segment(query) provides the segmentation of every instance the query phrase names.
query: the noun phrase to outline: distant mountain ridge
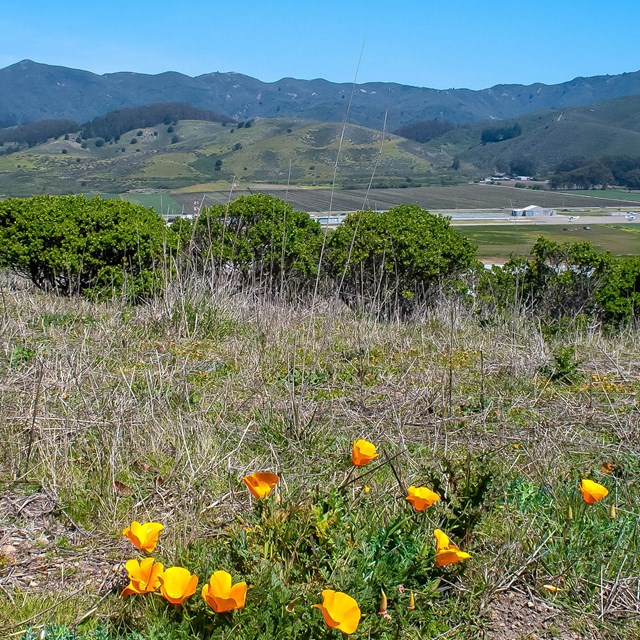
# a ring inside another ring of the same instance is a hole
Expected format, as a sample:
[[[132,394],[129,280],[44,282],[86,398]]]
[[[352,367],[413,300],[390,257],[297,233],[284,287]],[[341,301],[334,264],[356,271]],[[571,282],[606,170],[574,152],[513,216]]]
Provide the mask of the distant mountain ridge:
[[[640,94],[640,71],[608,76],[577,78],[560,84],[498,85],[484,90],[455,89],[441,90],[378,82],[358,84],[353,88],[351,83],[333,83],[322,79],[302,80],[287,78],[269,84],[239,73],[213,73],[192,77],[174,71],[154,75],[126,72],[99,75],[86,71],[25,61],[0,69],[0,126],[4,127],[48,119],[66,119],[85,122],[114,110],[154,103],[183,102],[240,120],[262,117],[301,117],[306,119],[338,122],[344,120],[352,88],[354,92],[349,118],[350,122],[382,130],[386,112],[389,131],[423,120],[444,120],[459,124],[514,118],[544,110],[582,106],[622,97]]]

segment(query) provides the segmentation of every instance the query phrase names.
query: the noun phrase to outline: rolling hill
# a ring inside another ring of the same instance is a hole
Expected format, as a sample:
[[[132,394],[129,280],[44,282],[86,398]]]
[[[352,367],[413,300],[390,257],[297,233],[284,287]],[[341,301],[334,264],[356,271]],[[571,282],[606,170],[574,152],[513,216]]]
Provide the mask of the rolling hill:
[[[513,162],[527,160],[539,175],[549,174],[561,160],[577,156],[595,159],[608,155],[640,155],[640,96],[632,96],[578,108],[549,110],[511,120],[459,125],[424,144],[400,136],[350,124],[343,129],[343,124],[290,118],[266,118],[240,122],[189,120],[132,129],[113,139],[91,138],[85,140],[76,131],[12,153],[7,146],[0,150],[0,195],[13,196],[36,193],[99,192],[117,193],[139,189],[227,189],[233,182],[244,185],[271,184],[306,186],[327,186],[333,183],[335,165],[340,150],[335,182],[339,188],[392,187],[462,183],[498,170],[506,170]],[[519,135],[496,142],[481,142],[485,132],[517,131]]]
[[[489,122],[460,126],[425,144],[428,153],[446,155],[457,158],[464,164],[472,165],[482,172],[491,172],[509,166],[511,162],[526,158],[531,160],[539,172],[551,170],[561,161],[570,157],[579,156],[595,159],[608,155],[626,154],[636,156],[640,155],[640,96],[631,96],[578,108],[550,110],[497,123]],[[518,124],[522,134],[499,142],[481,143],[482,131],[492,127],[508,128]]]
[[[131,131],[107,143],[100,139],[81,140],[73,134],[0,157],[0,195],[19,196],[33,193],[104,192],[119,192],[140,189],[177,189],[195,186],[226,189],[234,181],[246,184],[267,183],[307,185],[331,185],[338,151],[341,146],[337,175],[338,187],[366,186],[373,177],[376,185],[396,186],[441,180],[440,171],[434,167],[442,161],[437,152],[431,153],[424,146],[400,137],[355,125],[347,126],[342,137],[342,125],[282,118],[260,120],[243,127],[208,121],[180,121],[172,126],[160,125]]]

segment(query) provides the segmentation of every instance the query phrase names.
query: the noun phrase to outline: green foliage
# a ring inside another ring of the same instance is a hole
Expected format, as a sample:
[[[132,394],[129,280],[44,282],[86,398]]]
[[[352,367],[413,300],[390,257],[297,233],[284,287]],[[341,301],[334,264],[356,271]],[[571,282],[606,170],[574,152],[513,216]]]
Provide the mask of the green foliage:
[[[556,166],[554,175],[550,179],[551,188],[577,188],[590,189],[596,186],[605,187],[610,184],[615,184],[632,189],[640,189],[640,156],[620,155],[609,155],[597,160],[579,156],[572,157],[561,162]]]
[[[16,345],[11,350],[9,356],[9,369],[16,369],[23,365],[28,363],[35,357],[36,353],[34,349],[21,345]]]
[[[483,129],[481,133],[481,139],[482,143],[497,142],[508,140],[520,136],[522,132],[522,130],[519,124],[516,123],[511,126],[503,126]]]
[[[306,287],[312,283],[317,273],[319,253],[322,239],[320,225],[311,219],[307,213],[294,210],[290,205],[274,197],[263,195],[242,196],[228,205],[216,205],[206,210],[198,217],[193,235],[194,250],[201,268],[212,269],[218,273],[234,274],[241,282],[273,290],[294,285]]]
[[[455,124],[445,120],[427,120],[413,123],[402,127],[392,133],[421,143],[425,143],[444,134],[448,131],[455,128]]]
[[[416,205],[400,205],[385,212],[363,211],[348,215],[343,224],[332,234],[328,244],[328,260],[330,272],[340,289],[341,296],[350,306],[377,311],[380,315],[407,317],[418,305],[427,303],[433,294],[454,284],[461,274],[470,269],[475,261],[475,247],[451,226],[448,218],[434,215]]]
[[[117,635],[113,635],[103,626],[99,625],[94,628],[86,629],[78,629],[69,627],[62,625],[48,624],[43,628],[28,629],[22,636],[20,640],[41,640],[45,638],[48,640],[116,640],[120,640],[124,636]],[[124,637],[127,640],[143,640],[143,636],[135,632],[132,632]]]
[[[596,293],[596,299],[602,319],[609,325],[616,326],[638,317],[640,313],[640,257],[626,257],[613,261],[609,270],[605,281]]]
[[[577,381],[579,377],[578,367],[578,363],[576,359],[574,346],[559,346],[554,350],[551,363],[544,365],[541,369],[541,373],[547,377],[551,381],[571,384]]]
[[[181,553],[180,561],[205,579],[223,566],[235,580],[246,580],[249,590],[245,608],[230,615],[214,615],[200,597],[189,598],[179,610],[165,603],[138,600],[135,605],[149,607],[147,619],[151,621],[146,633],[149,637],[192,638],[244,638],[289,640],[332,637],[320,612],[311,605],[321,602],[321,589],[331,588],[349,593],[364,611],[357,634],[381,638],[393,638],[399,629],[409,630],[428,623],[441,632],[448,628],[445,611],[452,605],[442,598],[436,611],[431,605],[439,599],[437,588],[444,573],[451,580],[464,569],[459,567],[442,570],[434,567],[432,525],[426,518],[415,517],[408,505],[396,516],[387,519],[381,511],[371,510],[364,495],[355,499],[334,489],[322,496],[318,495],[294,503],[279,505],[266,501],[225,529],[221,539],[214,543],[204,540],[195,543]],[[393,622],[377,615],[382,588],[386,591]],[[408,610],[410,588],[418,593],[419,614]]]
[[[550,178],[550,185],[552,189],[563,188],[570,188],[589,189],[598,188],[603,189],[614,182],[614,178],[609,168],[599,161],[590,161],[585,164],[567,172],[558,171]]]
[[[638,315],[640,304],[640,257],[614,258],[609,252],[598,252],[589,242],[559,243],[540,237],[533,247],[531,259],[512,257],[503,267],[481,272],[477,279],[477,303],[495,308],[510,309],[516,312],[531,312],[545,320],[544,330],[552,332],[565,325],[567,319],[579,320],[583,324],[586,319],[602,320],[607,326],[613,327],[633,321]]]
[[[165,242],[173,236],[168,235],[163,220],[152,211],[127,202],[112,200],[88,199],[83,196],[38,196],[25,199],[11,199],[0,203],[0,264],[30,279],[38,288],[64,295],[87,294],[98,297],[117,294],[132,300],[158,292],[162,282],[160,268]]]

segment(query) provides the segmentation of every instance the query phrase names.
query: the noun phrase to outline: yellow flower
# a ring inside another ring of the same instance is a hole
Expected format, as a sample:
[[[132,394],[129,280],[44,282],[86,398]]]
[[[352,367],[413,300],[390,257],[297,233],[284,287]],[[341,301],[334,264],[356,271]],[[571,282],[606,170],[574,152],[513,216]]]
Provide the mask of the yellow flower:
[[[439,529],[437,529],[433,532],[436,538],[436,551],[435,562],[436,566],[440,567],[456,563],[471,557],[471,555],[460,550],[459,547],[451,543],[447,535]]]
[[[243,481],[253,496],[258,499],[261,499],[269,495],[280,479],[276,474],[269,472],[257,472],[250,475],[243,477]]]
[[[194,594],[198,583],[198,577],[190,573],[187,569],[180,567],[170,567],[163,572],[159,577],[161,585],[161,593],[163,597],[171,603],[176,605],[180,604],[188,597]]]
[[[313,607],[320,609],[327,625],[331,628],[336,628],[348,635],[355,632],[358,626],[361,616],[360,608],[354,598],[342,592],[330,590],[322,590],[323,603],[314,605]]]
[[[232,577],[228,572],[220,570],[213,573],[208,584],[205,584],[202,589],[202,596],[206,603],[217,613],[222,613],[244,608],[247,590],[247,586],[245,582],[239,582],[232,586]]]
[[[129,584],[121,593],[121,598],[136,594],[152,593],[158,589],[160,585],[159,577],[164,568],[162,563],[155,562],[153,558],[146,558],[141,561],[133,559],[128,561],[125,565],[130,580]]]
[[[157,545],[159,533],[164,529],[164,525],[156,522],[150,522],[142,524],[134,520],[130,526],[123,530],[123,535],[129,539],[137,549],[151,553]]]
[[[426,487],[420,487],[410,486],[408,489],[408,494],[405,500],[409,501],[418,512],[430,507],[436,502],[440,500],[440,496]]]
[[[604,498],[608,493],[608,489],[602,485],[599,484],[588,479],[582,479],[580,488],[584,502],[588,504],[593,504]]]
[[[370,442],[360,438],[353,443],[352,456],[352,461],[355,466],[364,466],[380,455],[376,451],[376,446]]]

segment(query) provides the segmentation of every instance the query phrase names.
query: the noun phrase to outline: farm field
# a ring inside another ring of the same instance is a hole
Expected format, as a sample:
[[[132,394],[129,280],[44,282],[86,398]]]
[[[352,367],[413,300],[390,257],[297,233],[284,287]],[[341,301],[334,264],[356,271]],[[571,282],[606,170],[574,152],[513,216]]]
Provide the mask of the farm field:
[[[516,224],[512,225],[489,225],[475,226],[471,225],[457,226],[457,229],[478,246],[478,257],[483,258],[507,258],[511,255],[527,255],[540,235],[554,242],[590,242],[599,251],[608,251],[617,256],[640,255],[640,224],[600,224],[591,226],[591,230],[583,230],[584,225],[573,222],[563,226],[555,225]]]
[[[253,193],[267,193],[287,201],[296,208],[310,213],[332,211],[352,211],[364,208],[387,209],[399,204],[412,203],[431,211],[488,209],[509,211],[513,208],[524,207],[532,204],[550,208],[578,208],[619,207],[626,210],[628,203],[624,200],[594,197],[586,201],[583,196],[549,191],[523,189],[505,186],[478,184],[467,184],[455,186],[375,189],[368,192],[364,189],[336,191],[332,196],[330,188],[309,189],[263,186],[233,188],[233,195],[238,196]],[[205,197],[205,205],[226,203],[229,198],[229,190],[221,191],[201,192]],[[193,200],[193,192],[190,188],[187,192],[173,192],[172,196],[179,202],[190,206]]]
[[[573,195],[591,198],[596,198],[599,200],[610,198],[616,200],[623,200],[631,202],[636,202],[640,203],[640,192],[632,192],[620,189],[608,189],[604,192],[589,190],[558,191],[558,193],[562,193],[568,195]]]

